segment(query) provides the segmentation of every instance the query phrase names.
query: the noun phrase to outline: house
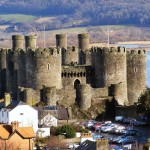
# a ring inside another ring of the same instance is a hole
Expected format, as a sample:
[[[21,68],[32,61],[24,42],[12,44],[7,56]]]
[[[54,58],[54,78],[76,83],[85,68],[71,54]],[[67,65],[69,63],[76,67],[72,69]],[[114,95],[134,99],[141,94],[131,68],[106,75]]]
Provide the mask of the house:
[[[49,126],[47,127],[55,126],[56,128],[57,124],[57,119],[58,121],[57,116],[57,112],[56,110],[54,114],[52,110],[51,112],[51,109],[47,110],[45,110],[45,107],[37,107],[35,108],[38,112],[38,123],[39,127],[44,126]]]
[[[40,137],[45,137],[50,136],[50,130],[51,126],[55,126],[56,127],[57,125],[57,123],[58,119],[54,116],[57,116],[57,114],[55,110],[54,111],[53,113],[53,108],[52,110],[49,106],[48,109],[45,109],[45,107],[37,107],[34,109],[37,109],[38,113],[38,123],[39,127],[37,132],[36,135]]]
[[[21,127],[25,127],[32,126],[34,130],[34,132],[37,132],[38,128],[38,111],[32,107],[25,103],[21,101],[11,100],[10,95],[6,93],[5,96],[4,101],[0,103],[0,122],[3,123],[8,124],[10,125],[12,121],[17,121],[19,122]]]
[[[17,121],[13,121],[15,122],[11,122],[11,125],[1,124],[0,125],[0,150],[33,150],[34,143],[33,139],[35,136],[34,131],[32,127],[21,127],[19,126],[19,122]]]

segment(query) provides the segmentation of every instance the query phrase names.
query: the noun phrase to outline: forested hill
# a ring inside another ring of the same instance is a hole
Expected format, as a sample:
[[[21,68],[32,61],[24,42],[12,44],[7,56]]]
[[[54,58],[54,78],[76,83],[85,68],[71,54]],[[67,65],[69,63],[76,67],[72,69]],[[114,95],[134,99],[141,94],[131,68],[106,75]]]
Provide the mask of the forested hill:
[[[127,24],[146,25],[150,25],[150,0],[0,0],[0,13],[3,14],[19,13],[24,14],[28,14],[38,16],[49,16],[66,15],[66,18],[62,21],[67,22],[71,22],[75,19],[77,21],[79,25],[92,25],[113,24]]]

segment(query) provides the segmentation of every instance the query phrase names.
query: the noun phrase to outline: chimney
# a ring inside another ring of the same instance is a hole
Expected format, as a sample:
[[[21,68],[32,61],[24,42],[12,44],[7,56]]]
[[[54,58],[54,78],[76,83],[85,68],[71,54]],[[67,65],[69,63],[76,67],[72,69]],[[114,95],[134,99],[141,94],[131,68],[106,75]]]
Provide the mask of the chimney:
[[[12,131],[13,133],[16,129],[17,131],[19,127],[19,122],[17,121],[13,121],[12,123],[11,121]]]
[[[96,150],[108,150],[109,148],[108,143],[108,139],[102,138],[103,139],[98,139],[96,142]]]
[[[5,93],[4,100],[5,107],[7,107],[11,102],[11,98],[10,93]]]

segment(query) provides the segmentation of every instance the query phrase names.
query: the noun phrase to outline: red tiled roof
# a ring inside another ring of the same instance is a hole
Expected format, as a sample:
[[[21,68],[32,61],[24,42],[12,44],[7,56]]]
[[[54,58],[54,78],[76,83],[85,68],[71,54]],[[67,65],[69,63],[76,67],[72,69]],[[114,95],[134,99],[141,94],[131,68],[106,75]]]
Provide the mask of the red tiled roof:
[[[31,138],[35,137],[35,135],[32,127],[18,127],[18,130],[14,130],[16,131],[12,132],[12,126],[11,125],[1,124],[0,125],[0,138],[4,139],[8,139],[11,135],[12,137],[15,132],[16,132],[24,138]]]

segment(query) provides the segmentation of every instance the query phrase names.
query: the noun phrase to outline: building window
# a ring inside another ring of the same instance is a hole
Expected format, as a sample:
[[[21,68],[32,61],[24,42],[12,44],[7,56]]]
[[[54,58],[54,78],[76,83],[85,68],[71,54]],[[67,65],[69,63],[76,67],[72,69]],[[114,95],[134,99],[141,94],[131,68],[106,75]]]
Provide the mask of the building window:
[[[136,73],[137,72],[137,68],[134,68],[134,72]]]
[[[20,115],[23,115],[23,113],[20,113]]]
[[[47,69],[50,70],[50,64],[48,64]]]

